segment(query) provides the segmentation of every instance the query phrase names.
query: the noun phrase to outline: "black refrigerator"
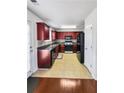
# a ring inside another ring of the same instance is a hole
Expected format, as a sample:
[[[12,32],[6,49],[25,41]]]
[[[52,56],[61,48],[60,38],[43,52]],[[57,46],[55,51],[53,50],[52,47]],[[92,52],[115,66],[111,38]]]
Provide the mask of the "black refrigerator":
[[[80,32],[80,33],[77,38],[77,45],[79,53],[78,54],[78,58],[81,63],[84,63],[84,52],[85,44],[85,40],[84,35],[85,37],[84,32]]]

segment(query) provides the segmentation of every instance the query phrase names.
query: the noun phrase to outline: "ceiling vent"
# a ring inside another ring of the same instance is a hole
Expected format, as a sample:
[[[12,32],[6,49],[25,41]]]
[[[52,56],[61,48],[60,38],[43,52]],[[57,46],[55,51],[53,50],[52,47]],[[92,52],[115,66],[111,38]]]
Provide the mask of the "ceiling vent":
[[[36,0],[31,0],[31,2],[35,5],[39,5],[38,1]]]
[[[35,0],[31,0],[31,2],[36,3],[38,2]]]

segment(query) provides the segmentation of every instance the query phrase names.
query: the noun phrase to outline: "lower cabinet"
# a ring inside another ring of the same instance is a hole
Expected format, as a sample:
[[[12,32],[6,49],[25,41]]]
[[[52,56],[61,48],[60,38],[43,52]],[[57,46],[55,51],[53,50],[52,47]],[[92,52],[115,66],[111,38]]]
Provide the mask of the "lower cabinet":
[[[54,49],[50,50],[48,50],[38,49],[38,68],[50,68],[54,62],[58,55],[59,51],[59,46],[55,47]]]
[[[63,43],[61,46],[60,44],[60,52],[64,53],[65,49],[64,51],[65,47]]]
[[[50,68],[52,65],[51,61],[52,61],[51,55],[52,55],[51,51],[47,50],[38,50],[38,68]]]
[[[73,45],[73,52],[76,53],[77,51],[77,45]]]
[[[59,47],[58,45],[55,49],[54,55],[55,53],[55,58],[57,58],[59,51]]]

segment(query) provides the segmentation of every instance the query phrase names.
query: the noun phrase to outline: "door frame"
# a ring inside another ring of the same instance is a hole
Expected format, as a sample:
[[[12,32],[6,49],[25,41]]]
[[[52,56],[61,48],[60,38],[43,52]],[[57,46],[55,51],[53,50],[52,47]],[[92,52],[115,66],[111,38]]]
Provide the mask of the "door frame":
[[[93,60],[93,33],[92,26],[87,26],[89,27],[85,28],[85,64],[88,69],[89,69],[90,73],[94,72],[93,71],[93,66],[92,68]]]
[[[27,52],[28,52],[27,55],[28,55],[27,60],[28,61],[27,64],[27,66],[29,61],[29,64],[30,68],[29,66],[30,70],[28,71],[27,72],[27,77],[28,79],[29,75],[30,77],[33,72],[33,67],[32,69],[33,65],[32,63],[34,58],[33,55],[34,54],[33,51],[34,53],[33,42],[32,44],[33,40],[32,33],[33,35],[32,30],[32,25],[33,23],[29,20],[27,20],[27,25],[29,25],[29,32],[27,32],[27,49],[28,47]],[[31,52],[32,50],[32,54]]]

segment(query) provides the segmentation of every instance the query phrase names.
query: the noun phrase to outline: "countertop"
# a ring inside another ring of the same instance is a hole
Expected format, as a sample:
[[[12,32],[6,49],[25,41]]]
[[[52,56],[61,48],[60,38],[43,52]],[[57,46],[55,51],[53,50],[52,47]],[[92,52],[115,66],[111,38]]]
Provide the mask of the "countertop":
[[[60,42],[54,44],[43,46],[37,48],[40,50],[51,50],[58,46],[59,45],[64,45],[64,42],[58,43]],[[73,45],[77,45],[77,43],[73,42]]]
[[[39,50],[49,50],[50,51],[59,45],[60,44],[53,44],[46,46],[38,47]]]

